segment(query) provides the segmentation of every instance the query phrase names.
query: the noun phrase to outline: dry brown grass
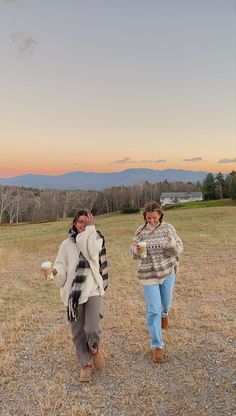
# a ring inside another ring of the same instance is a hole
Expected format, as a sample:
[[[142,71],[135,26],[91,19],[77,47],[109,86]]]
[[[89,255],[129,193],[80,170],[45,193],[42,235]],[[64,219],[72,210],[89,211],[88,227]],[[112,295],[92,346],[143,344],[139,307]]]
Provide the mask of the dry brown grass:
[[[104,216],[97,219],[98,226],[106,235],[109,260],[110,277],[109,288],[104,299],[104,312],[102,346],[108,364],[103,372],[94,372],[92,384],[82,385],[78,382],[79,370],[66,321],[66,315],[56,287],[50,282],[44,281],[39,270],[40,263],[46,259],[54,259],[60,243],[65,237],[68,221],[0,228],[1,297],[0,302],[1,325],[0,356],[1,385],[0,389],[1,403],[0,411],[3,416],[18,415],[40,416],[133,415],[162,416],[183,415],[234,415],[235,376],[233,368],[235,321],[236,233],[236,207],[217,207],[167,212],[166,217],[174,225],[184,241],[185,249],[180,265],[180,272],[176,283],[174,303],[170,318],[170,326],[165,334],[166,352],[164,364],[154,365],[150,360],[149,337],[146,328],[145,312],[142,289],[136,280],[136,262],[130,259],[127,253],[135,229],[142,221],[141,214]]]

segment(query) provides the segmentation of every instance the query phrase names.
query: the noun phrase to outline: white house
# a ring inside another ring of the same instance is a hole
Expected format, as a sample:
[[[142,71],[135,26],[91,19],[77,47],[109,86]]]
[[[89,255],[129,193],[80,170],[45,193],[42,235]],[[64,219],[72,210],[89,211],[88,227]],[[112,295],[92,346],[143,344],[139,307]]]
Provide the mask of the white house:
[[[203,199],[203,197],[202,192],[167,192],[161,194],[160,199],[161,205],[172,204],[176,202],[183,202],[198,201],[202,201]]]

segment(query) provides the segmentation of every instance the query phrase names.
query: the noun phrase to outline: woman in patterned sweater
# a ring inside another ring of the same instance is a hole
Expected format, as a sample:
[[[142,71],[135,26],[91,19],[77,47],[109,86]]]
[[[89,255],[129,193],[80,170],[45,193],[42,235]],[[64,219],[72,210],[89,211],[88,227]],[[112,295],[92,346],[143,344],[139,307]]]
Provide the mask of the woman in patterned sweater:
[[[143,213],[145,224],[137,228],[131,249],[134,258],[139,260],[137,276],[143,286],[146,304],[147,325],[151,336],[151,344],[153,362],[162,362],[164,355],[164,344],[162,336],[162,329],[166,329],[168,325],[168,311],[172,304],[172,300],[173,290],[178,263],[178,258],[183,250],[183,244],[181,240],[178,236],[174,227],[170,224],[163,221],[163,212],[159,204],[152,202],[147,205]],[[139,243],[145,241],[147,245],[147,257],[140,256],[141,250]]]

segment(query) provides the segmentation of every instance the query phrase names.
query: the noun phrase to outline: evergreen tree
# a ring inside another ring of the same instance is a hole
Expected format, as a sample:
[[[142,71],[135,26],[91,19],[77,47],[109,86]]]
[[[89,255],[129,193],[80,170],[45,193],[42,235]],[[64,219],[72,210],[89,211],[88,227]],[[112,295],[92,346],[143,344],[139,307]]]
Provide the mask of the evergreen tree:
[[[203,182],[202,193],[203,191],[204,200],[210,200],[217,199],[216,188],[216,184],[214,175],[212,173],[208,173]]]
[[[223,194],[224,198],[230,198],[230,184],[231,178],[229,174],[226,175],[228,176],[226,176],[224,185],[223,190]]]
[[[236,171],[233,171],[229,174],[230,178],[230,196],[232,200],[236,200]]]
[[[216,188],[217,196],[219,199],[223,199],[224,195],[223,197],[223,190],[225,182],[225,180],[223,175],[220,171],[216,176],[215,178],[216,184]]]

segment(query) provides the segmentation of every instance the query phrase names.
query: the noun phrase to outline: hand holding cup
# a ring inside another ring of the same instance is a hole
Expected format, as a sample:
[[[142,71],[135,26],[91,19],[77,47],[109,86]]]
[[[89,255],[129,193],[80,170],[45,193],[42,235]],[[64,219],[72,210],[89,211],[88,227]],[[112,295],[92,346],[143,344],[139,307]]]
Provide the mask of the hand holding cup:
[[[146,258],[147,256],[147,245],[146,241],[141,241],[137,243],[137,248],[141,258]]]
[[[43,273],[47,280],[53,280],[54,278],[54,270],[56,269],[53,269],[51,261],[46,261],[42,263],[41,266],[42,273]]]

